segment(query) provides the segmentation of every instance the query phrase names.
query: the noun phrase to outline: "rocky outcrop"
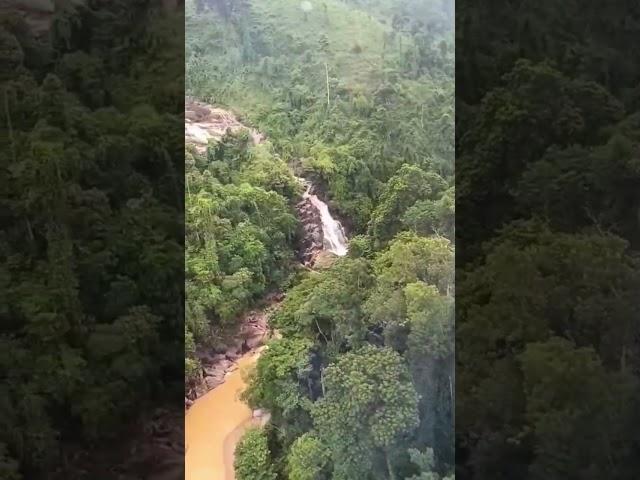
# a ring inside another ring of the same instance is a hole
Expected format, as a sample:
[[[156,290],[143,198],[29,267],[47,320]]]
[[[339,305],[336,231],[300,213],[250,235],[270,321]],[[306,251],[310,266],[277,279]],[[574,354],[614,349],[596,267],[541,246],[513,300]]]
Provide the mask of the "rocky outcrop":
[[[195,400],[224,383],[227,374],[237,369],[237,360],[244,355],[261,347],[269,337],[268,318],[270,314],[284,299],[284,294],[279,292],[268,295],[265,299],[265,304],[262,308],[250,311],[241,318],[239,332],[228,343],[227,348],[223,351],[212,352],[204,349],[196,353],[202,367],[200,376],[196,381],[186,387],[185,398],[185,408],[189,408]]]
[[[326,209],[326,204],[319,199],[320,194],[313,183],[297,177],[305,185],[306,190],[301,199],[296,205],[297,216],[300,222],[300,229],[299,233],[300,243],[298,250],[301,263],[307,268],[313,268],[326,266],[333,262],[337,257],[335,253],[328,250],[327,244],[331,244],[331,241],[325,241],[324,222],[318,204],[323,205]]]
[[[254,144],[258,144],[264,141],[264,136],[254,130],[248,128],[240,122],[237,119],[233,114],[226,110],[214,107],[187,97],[185,100],[185,143],[194,146],[199,153],[204,153],[210,141],[220,140],[227,132],[234,133],[244,130],[248,130]]]
[[[321,216],[317,209],[311,202],[309,198],[303,197],[296,205],[297,216],[300,222],[300,238],[301,240],[299,248],[301,262],[305,266],[312,267],[318,254],[323,250],[323,237]]]

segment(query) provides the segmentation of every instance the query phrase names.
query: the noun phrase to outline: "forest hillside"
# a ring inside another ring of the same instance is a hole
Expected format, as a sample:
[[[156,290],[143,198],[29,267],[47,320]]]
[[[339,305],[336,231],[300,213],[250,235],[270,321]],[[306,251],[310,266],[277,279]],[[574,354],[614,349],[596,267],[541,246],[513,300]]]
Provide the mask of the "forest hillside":
[[[241,322],[267,298],[280,298],[266,314],[272,335],[251,376],[243,398],[254,408],[270,412],[270,422],[262,429],[248,431],[236,449],[235,467],[237,479],[412,479],[448,477],[453,466],[453,292],[454,225],[453,150],[454,78],[452,2],[405,0],[320,1],[262,0],[187,2],[186,27],[187,96],[232,113],[265,138],[256,144],[248,132],[237,131],[209,144],[207,150],[187,149],[187,359],[187,386],[199,380],[202,352],[223,350]],[[349,238],[348,254],[308,268],[300,267],[301,217],[297,208],[305,192],[296,177],[305,177],[344,226]]]

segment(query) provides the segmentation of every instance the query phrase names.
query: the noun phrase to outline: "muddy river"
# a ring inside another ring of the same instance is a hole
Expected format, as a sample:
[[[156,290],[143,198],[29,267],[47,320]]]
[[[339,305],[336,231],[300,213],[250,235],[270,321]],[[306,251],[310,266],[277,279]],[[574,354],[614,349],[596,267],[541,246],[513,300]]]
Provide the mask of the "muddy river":
[[[246,429],[253,425],[258,425],[259,421],[252,418],[252,410],[239,399],[240,395],[245,388],[244,373],[254,365],[261,351],[256,351],[241,358],[238,362],[238,368],[232,372],[228,373],[225,382],[195,401],[186,414],[185,421],[185,480],[235,480],[233,464],[235,446]]]

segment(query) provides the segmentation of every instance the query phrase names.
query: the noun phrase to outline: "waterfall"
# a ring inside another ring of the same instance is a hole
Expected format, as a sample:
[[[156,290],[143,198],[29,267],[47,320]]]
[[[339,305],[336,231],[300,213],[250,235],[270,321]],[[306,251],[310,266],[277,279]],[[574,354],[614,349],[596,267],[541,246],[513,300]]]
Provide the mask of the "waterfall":
[[[343,256],[347,254],[348,249],[346,236],[343,228],[339,221],[333,218],[326,203],[321,200],[314,194],[310,192],[312,187],[311,183],[304,179],[299,179],[307,188],[302,198],[308,199],[312,205],[316,208],[320,215],[322,225],[323,245],[324,250],[328,251],[338,256]]]

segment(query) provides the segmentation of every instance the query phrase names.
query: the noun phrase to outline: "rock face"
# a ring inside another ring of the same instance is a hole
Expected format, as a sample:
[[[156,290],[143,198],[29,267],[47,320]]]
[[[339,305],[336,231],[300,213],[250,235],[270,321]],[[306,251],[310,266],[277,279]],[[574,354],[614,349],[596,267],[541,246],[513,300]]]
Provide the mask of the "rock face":
[[[237,369],[237,360],[246,353],[254,351],[261,347],[269,336],[268,321],[269,311],[277,307],[285,297],[283,293],[279,292],[270,294],[265,297],[265,304],[262,308],[250,311],[240,319],[240,327],[236,336],[228,343],[228,347],[222,352],[214,353],[204,350],[197,353],[202,368],[200,376],[195,382],[186,386],[185,399],[185,408],[188,409],[193,403],[197,399],[224,382],[227,374]]]
[[[301,239],[301,243],[299,247],[300,260],[304,267],[311,268],[317,266],[320,259],[324,265],[331,262],[338,257],[334,254],[326,249],[324,234],[325,235],[322,216],[317,206],[314,202],[313,197],[315,197],[317,203],[319,194],[313,184],[303,179],[299,178],[307,189],[301,200],[296,205],[297,215],[300,221],[301,229],[299,236]]]
[[[192,145],[201,153],[205,152],[208,144],[211,140],[215,141],[220,139],[228,132],[234,133],[244,130],[248,130],[254,144],[258,144],[264,142],[264,137],[256,131],[248,128],[238,121],[236,117],[231,113],[223,109],[216,108],[190,98],[185,98],[185,143]]]
[[[300,254],[303,265],[312,267],[316,257],[323,249],[323,242],[322,223],[320,215],[318,211],[308,198],[304,198],[296,204],[296,208],[301,227],[301,236]]]

